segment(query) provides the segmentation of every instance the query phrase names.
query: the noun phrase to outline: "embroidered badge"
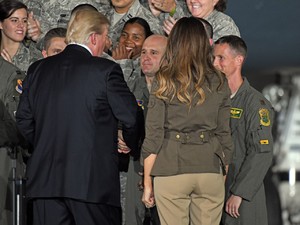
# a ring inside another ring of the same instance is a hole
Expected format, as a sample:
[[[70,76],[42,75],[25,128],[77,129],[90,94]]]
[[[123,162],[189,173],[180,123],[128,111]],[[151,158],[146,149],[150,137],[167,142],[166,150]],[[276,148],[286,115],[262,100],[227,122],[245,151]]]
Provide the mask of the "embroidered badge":
[[[267,109],[263,108],[259,110],[260,120],[260,124],[264,126],[270,126],[271,121],[270,123],[269,111]]]
[[[17,84],[15,88],[16,90],[19,94],[22,94],[22,87],[23,89],[22,84],[22,80],[21,79],[17,79]]]
[[[144,107],[143,102],[144,104],[143,100],[138,100],[137,98],[137,102],[138,106],[140,106],[144,111]]]
[[[260,144],[263,145],[268,145],[269,144],[269,140],[265,139],[267,140],[260,140]]]
[[[235,108],[231,108],[231,118],[240,119],[243,111],[243,109]]]

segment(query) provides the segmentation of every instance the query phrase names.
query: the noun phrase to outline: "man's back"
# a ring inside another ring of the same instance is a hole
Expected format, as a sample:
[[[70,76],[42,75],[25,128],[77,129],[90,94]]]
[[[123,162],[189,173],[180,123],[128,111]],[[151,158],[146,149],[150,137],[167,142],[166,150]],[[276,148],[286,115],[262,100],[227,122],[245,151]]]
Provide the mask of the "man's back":
[[[119,206],[119,185],[102,185],[106,183],[115,184],[118,180],[117,133],[117,118],[126,122],[125,126],[131,129],[135,123],[135,100],[131,93],[129,92],[118,65],[108,60],[92,56],[85,48],[75,45],[69,45],[63,53],[38,62],[29,69],[27,82],[24,82],[24,93],[22,98],[29,100],[21,102],[18,112],[24,120],[26,110],[30,107],[34,117],[32,125],[23,120],[19,123],[20,128],[33,126],[34,133],[27,129],[25,134],[34,147],[34,151],[28,163],[27,173],[28,177],[28,197],[67,197],[92,202],[109,204]],[[45,189],[40,189],[41,185],[46,185]],[[39,167],[44,167],[42,171],[38,170]]]

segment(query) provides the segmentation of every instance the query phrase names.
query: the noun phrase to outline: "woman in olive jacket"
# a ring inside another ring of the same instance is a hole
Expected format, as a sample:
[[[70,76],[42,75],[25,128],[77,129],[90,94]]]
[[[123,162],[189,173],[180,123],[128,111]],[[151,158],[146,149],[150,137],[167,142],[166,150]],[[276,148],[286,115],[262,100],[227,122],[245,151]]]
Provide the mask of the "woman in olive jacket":
[[[162,60],[160,69],[157,75],[157,81],[154,85],[149,101],[146,122],[146,136],[142,148],[142,157],[144,165],[144,188],[143,201],[147,207],[151,207],[156,203],[162,225],[193,225],[197,224],[218,225],[220,221],[224,199],[224,176],[226,166],[230,163],[233,148],[229,125],[230,113],[230,91],[225,77],[214,68],[211,62],[211,48],[204,27],[199,19],[192,17],[179,19],[170,34],[165,55]],[[154,187],[152,187],[152,175],[154,179]]]

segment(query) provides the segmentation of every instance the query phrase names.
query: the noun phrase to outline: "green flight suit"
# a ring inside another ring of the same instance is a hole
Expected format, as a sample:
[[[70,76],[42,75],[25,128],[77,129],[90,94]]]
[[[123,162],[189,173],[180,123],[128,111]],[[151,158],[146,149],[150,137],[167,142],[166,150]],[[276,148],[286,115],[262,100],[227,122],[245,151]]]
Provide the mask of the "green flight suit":
[[[242,197],[243,199],[239,209],[240,216],[237,219],[232,217],[224,211],[222,221],[224,225],[268,225],[266,204],[265,199],[265,193],[263,181],[272,161],[273,149],[272,128],[274,111],[269,101],[265,99],[263,95],[252,87],[245,77],[244,82],[232,99],[231,118],[231,126],[232,134],[235,150],[233,156],[232,162],[229,166],[226,182],[226,201],[231,194]]]

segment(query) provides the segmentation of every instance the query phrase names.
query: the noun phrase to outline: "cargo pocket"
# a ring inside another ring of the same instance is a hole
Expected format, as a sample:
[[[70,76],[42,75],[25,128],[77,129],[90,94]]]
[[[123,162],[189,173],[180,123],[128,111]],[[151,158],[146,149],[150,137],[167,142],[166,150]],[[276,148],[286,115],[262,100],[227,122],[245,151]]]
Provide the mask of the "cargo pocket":
[[[256,152],[261,153],[267,153],[272,151],[273,146],[273,142],[272,137],[270,133],[271,132],[269,126],[268,128],[264,127],[261,126],[260,128],[252,132],[252,137],[255,149]]]

